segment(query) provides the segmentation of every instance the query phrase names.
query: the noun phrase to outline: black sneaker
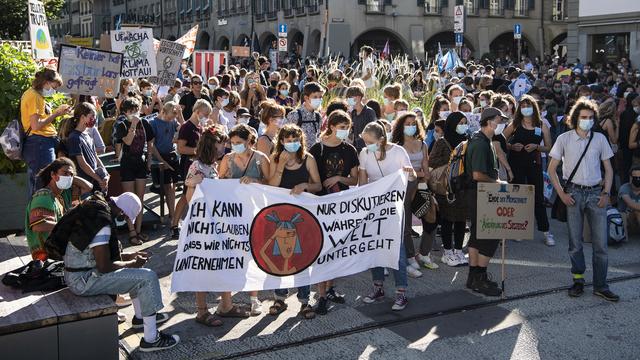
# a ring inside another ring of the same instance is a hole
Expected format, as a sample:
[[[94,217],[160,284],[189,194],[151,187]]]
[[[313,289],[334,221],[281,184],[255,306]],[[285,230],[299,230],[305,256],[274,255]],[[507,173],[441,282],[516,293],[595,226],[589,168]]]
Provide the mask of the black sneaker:
[[[594,295],[599,296],[603,298],[608,301],[614,302],[618,302],[620,298],[617,294],[614,293],[609,290],[606,290],[602,291],[593,291]]]
[[[572,286],[570,287],[568,291],[568,295],[571,297],[580,297],[584,292],[584,284],[580,282],[574,282]]]
[[[344,304],[345,303],[345,299],[344,295],[340,294],[335,291],[334,287],[331,287],[327,292],[327,299],[332,302],[340,304]]]
[[[161,350],[165,350],[173,347],[179,343],[180,339],[178,335],[173,335],[165,334],[159,331],[158,332],[158,336],[155,342],[150,343],[150,342],[145,341],[144,337],[140,340],[139,350],[143,352],[149,352]]]
[[[469,272],[466,284],[466,287],[469,289],[473,289],[473,283],[474,283],[476,279],[478,274]]]
[[[171,240],[178,240],[180,235],[180,228],[177,226],[175,226],[171,228]]]
[[[132,328],[136,329],[140,329],[143,328],[143,319],[140,319],[135,316],[133,316],[132,323]],[[159,324],[164,322],[168,320],[169,318],[168,314],[164,313],[156,313],[156,324]]]
[[[498,287],[496,283],[490,280],[490,274],[486,273],[480,273],[476,275],[475,281],[472,282],[472,290],[480,293],[487,296],[500,296],[502,293],[502,288]]]
[[[321,315],[326,315],[328,311],[327,306],[327,299],[325,298],[320,297],[317,304],[315,309],[315,313]]]

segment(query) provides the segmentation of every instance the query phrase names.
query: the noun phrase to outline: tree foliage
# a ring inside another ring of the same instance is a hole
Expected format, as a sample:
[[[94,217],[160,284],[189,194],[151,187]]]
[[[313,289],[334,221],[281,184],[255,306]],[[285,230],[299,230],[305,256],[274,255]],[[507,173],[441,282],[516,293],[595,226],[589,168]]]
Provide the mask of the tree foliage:
[[[0,38],[4,40],[21,40],[24,34],[28,29],[28,9],[27,0],[0,0],[0,9],[3,9],[0,13]],[[65,0],[43,0],[48,21],[58,17],[62,9],[65,4]]]

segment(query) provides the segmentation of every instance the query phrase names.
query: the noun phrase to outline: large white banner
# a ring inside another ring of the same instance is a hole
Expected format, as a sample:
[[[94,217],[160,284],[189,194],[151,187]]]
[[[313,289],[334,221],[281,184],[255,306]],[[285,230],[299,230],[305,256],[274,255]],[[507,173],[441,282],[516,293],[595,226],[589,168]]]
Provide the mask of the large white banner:
[[[30,29],[30,37],[33,51],[33,55],[36,60],[45,59],[52,59],[54,56],[44,5],[40,0],[29,0],[28,3],[29,25]]]
[[[153,42],[153,29],[127,29],[125,30],[113,30],[111,33],[111,46],[113,51],[124,53],[124,58],[121,77],[128,78],[146,78],[157,75],[156,58]]]
[[[309,194],[291,195],[289,190],[254,184],[248,185],[240,184],[238,180],[205,180],[196,190],[189,206],[189,212],[182,227],[172,277],[172,292],[189,291],[246,291],[298,287],[358,273],[377,266],[397,269],[403,229],[403,206],[407,182],[405,175],[398,171],[371,184],[334,194],[319,196]]]

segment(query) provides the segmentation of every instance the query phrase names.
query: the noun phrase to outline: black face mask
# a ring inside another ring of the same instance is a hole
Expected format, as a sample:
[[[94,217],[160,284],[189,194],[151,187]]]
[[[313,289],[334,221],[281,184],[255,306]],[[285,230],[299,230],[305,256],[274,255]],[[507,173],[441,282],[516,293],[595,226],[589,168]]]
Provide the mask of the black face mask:
[[[277,86],[278,82],[278,81],[273,80],[270,82],[271,86],[275,88]]]
[[[640,177],[632,177],[632,185],[637,188],[640,188]]]

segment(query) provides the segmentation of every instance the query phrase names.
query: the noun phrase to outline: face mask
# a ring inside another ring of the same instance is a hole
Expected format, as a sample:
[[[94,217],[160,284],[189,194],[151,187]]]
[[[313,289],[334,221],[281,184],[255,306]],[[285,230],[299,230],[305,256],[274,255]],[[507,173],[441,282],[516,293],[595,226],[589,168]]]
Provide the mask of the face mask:
[[[629,93],[628,91],[623,94],[623,95],[625,99],[627,98],[630,93],[630,91]]]
[[[60,176],[58,180],[56,181],[56,185],[59,189],[64,190],[68,189],[72,186],[73,180],[73,176]]]
[[[136,87],[133,85],[129,85],[127,89],[128,89],[128,93],[134,93],[136,91]]]
[[[44,97],[48,97],[53,96],[56,92],[56,90],[52,88],[48,88],[50,89],[44,89],[43,88],[42,93]]]
[[[404,126],[404,134],[407,136],[413,136],[415,135],[417,131],[417,126],[415,125],[411,125],[413,126]]]
[[[246,147],[245,144],[241,143],[242,144],[233,144],[231,145],[232,149],[233,152],[238,153],[243,153],[246,151]]]
[[[467,134],[466,133],[468,129],[468,125],[466,124],[458,124],[456,127],[456,133],[457,133],[461,135]]]
[[[534,111],[535,110],[531,107],[522,107],[521,110],[521,114],[526,117],[529,117],[533,115]]]
[[[484,108],[487,106],[487,102],[483,100],[480,101],[480,105],[483,109]]]
[[[276,125],[279,129],[280,128],[284,125],[284,118],[274,118],[275,123],[276,121]]]
[[[182,70],[186,70],[187,66],[186,64],[181,64],[181,68]]]
[[[322,102],[322,99],[311,99],[310,102],[310,104],[313,109],[317,109],[321,106]]]
[[[281,90],[279,91],[282,96],[287,97],[289,94],[289,90]]]
[[[439,140],[439,139],[443,138],[443,134],[438,133],[434,133],[434,138],[435,140]]]
[[[385,106],[389,104],[390,102],[391,101],[387,98],[383,98],[383,103]]]
[[[294,153],[298,151],[300,149],[301,145],[299,141],[295,141],[297,142],[285,143],[284,146],[285,150],[290,153]]]
[[[460,105],[458,104],[461,102],[464,97],[462,96],[457,96],[459,97],[454,97],[454,99],[453,100],[456,105]]]
[[[633,107],[633,110],[638,114],[640,114],[640,106],[635,106],[637,107]]]
[[[449,112],[447,111],[440,111],[439,114],[439,118],[442,119],[446,119],[447,115],[448,117]]]
[[[460,78],[463,78],[465,75],[465,73],[460,72],[458,74],[457,72],[457,76]]]
[[[229,103],[229,99],[227,98],[223,98],[225,99],[222,99],[221,103],[221,107],[224,107],[228,105]]]
[[[271,86],[275,88],[277,86],[278,82],[279,81],[272,81],[270,82]]]
[[[494,133],[496,135],[501,135],[506,125],[504,124],[498,124],[496,129]]]
[[[391,131],[388,131],[386,134],[387,142],[392,142],[392,136],[393,138],[392,134],[393,135]]]
[[[145,90],[144,95],[148,97],[151,97],[153,93],[152,90]]]
[[[563,90],[560,88],[554,88],[554,90],[553,88],[554,92],[559,93]]]
[[[581,80],[580,79],[576,79],[575,82],[575,84],[580,84],[581,82]]]
[[[349,98],[347,98],[347,100],[348,106],[353,107],[356,105],[356,101],[355,98],[351,97]]]
[[[639,188],[640,188],[640,177],[632,177],[632,183],[634,187]]]
[[[249,118],[247,117],[242,116],[237,118],[237,122],[240,124],[248,124],[249,122]]]
[[[396,115],[395,113],[391,113],[386,115],[386,119],[390,122],[391,122],[395,119]]]
[[[542,111],[541,116],[542,118],[546,118],[547,114],[547,110],[543,110],[545,111]]]
[[[579,122],[579,127],[584,131],[588,131],[592,128],[593,124],[593,119],[580,119]]]
[[[206,126],[208,121],[208,117],[200,117],[199,120],[200,126],[202,127]]]
[[[264,123],[260,122],[258,130],[258,133],[260,136],[264,134],[266,130],[266,126],[267,127]]]
[[[370,144],[366,145],[367,150],[371,152],[375,152],[378,151],[379,147],[377,143],[372,143],[374,144]]]
[[[344,140],[348,138],[350,131],[351,130],[345,129],[339,129],[337,130],[336,131],[336,137],[341,140]]]

